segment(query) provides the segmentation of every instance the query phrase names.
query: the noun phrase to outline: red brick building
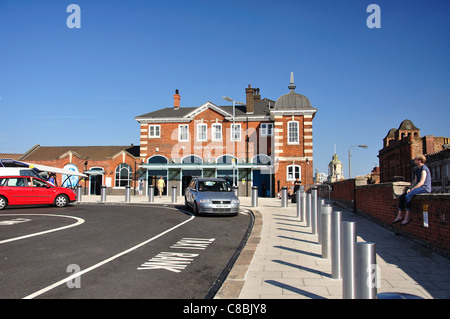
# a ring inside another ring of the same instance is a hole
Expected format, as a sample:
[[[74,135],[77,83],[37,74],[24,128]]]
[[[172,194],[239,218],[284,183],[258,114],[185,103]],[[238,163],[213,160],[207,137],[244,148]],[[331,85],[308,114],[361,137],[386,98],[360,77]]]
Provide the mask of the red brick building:
[[[107,194],[124,194],[127,185],[133,188],[137,186],[136,182],[138,174],[137,173],[140,163],[139,150],[139,146],[46,146],[36,145],[17,159],[20,161],[35,164],[57,167],[84,173],[89,176],[84,180],[78,180],[78,177],[72,176],[69,180],[65,180],[67,176],[57,174],[57,184],[64,186],[72,186],[78,183],[83,187],[83,193],[89,195],[100,195],[100,185],[106,185],[107,189]]]
[[[140,156],[144,164],[140,166],[146,169],[148,182],[153,184],[160,175],[164,178],[169,190],[174,184],[181,194],[192,176],[215,177],[227,178],[233,185],[239,186],[239,195],[250,196],[251,186],[258,186],[260,196],[274,196],[282,186],[292,186],[295,179],[300,178],[305,186],[313,183],[313,119],[317,110],[313,108],[308,98],[296,92],[292,73],[288,93],[280,97],[275,101],[267,98],[261,99],[260,90],[250,86],[245,89],[246,99],[245,105],[229,105],[221,106],[208,102],[196,107],[180,107],[181,97],[177,89],[175,93],[173,106],[141,115],[135,118],[140,124]]]
[[[20,161],[69,169],[87,174],[89,177],[79,183],[84,189],[84,194],[100,194],[100,185],[106,185],[108,194],[124,194],[126,185],[135,190],[140,179],[144,181],[146,194],[148,184],[155,184],[156,178],[162,176],[166,182],[165,195],[175,185],[180,196],[192,176],[215,177],[222,177],[239,187],[239,195],[250,196],[252,186],[258,186],[260,196],[274,196],[284,186],[292,187],[296,178],[300,179],[305,186],[313,184],[313,120],[317,109],[312,107],[308,98],[296,92],[292,73],[288,93],[279,97],[276,101],[261,97],[259,88],[245,87],[246,104],[220,106],[210,102],[194,107],[181,107],[181,97],[177,89],[175,93],[173,106],[135,117],[140,124],[140,146],[44,146],[36,145],[20,157]],[[64,176],[57,176],[59,186],[64,182]],[[76,184],[78,180],[75,176],[72,183]]]
[[[397,129],[392,128],[383,140],[383,148],[379,151],[380,175],[380,182],[405,181],[412,182],[413,167],[412,160],[415,156],[420,154],[427,155],[442,150],[444,145],[449,143],[449,137],[436,137],[432,135],[420,136],[420,129],[415,126],[410,120],[404,120]]]

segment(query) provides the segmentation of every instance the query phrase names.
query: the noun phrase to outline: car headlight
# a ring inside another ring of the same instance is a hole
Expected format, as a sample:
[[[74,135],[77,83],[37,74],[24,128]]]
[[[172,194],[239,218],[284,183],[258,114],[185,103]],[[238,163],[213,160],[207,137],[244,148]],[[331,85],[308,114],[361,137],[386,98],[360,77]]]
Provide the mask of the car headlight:
[[[211,204],[212,203],[210,199],[200,199],[199,202],[203,204]]]
[[[239,199],[232,199],[231,202],[231,204],[239,204],[239,202],[240,204]]]

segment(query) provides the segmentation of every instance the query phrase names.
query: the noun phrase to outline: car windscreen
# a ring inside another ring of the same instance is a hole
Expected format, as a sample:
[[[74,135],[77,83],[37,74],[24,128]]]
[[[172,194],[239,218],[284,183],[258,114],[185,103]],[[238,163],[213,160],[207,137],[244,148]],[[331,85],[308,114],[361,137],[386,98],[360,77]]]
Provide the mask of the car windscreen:
[[[231,187],[230,186],[227,182],[223,181],[198,181],[198,191],[202,192],[203,191],[222,192],[227,192],[231,191]]]

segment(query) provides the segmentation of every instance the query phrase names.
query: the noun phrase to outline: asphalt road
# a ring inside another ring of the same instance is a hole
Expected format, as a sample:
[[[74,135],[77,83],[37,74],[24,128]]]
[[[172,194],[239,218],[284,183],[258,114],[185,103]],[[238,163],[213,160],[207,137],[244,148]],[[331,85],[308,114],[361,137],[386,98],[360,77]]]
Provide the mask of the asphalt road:
[[[224,270],[245,237],[252,219],[250,214],[242,213],[232,217],[198,217],[183,211],[181,207],[137,205],[111,205],[107,204],[87,205],[81,204],[59,209],[53,207],[13,208],[0,212],[0,298],[43,298],[47,299],[127,298],[199,299],[212,297],[223,279]]]

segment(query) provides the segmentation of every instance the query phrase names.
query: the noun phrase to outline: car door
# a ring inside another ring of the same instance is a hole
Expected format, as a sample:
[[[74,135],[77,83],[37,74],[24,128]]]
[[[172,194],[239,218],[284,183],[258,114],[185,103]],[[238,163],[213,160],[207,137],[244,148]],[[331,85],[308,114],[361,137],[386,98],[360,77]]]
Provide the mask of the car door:
[[[29,188],[30,182],[30,178],[24,177],[10,177],[6,182],[4,187],[4,191],[6,196],[8,200],[9,205],[26,205],[31,203],[32,195],[32,190],[30,186]]]
[[[187,196],[187,200],[190,205],[192,205],[193,201],[193,192],[195,188],[195,185],[196,181],[197,180],[193,179],[190,184],[188,188]]]
[[[31,180],[32,196],[30,204],[52,204],[53,202],[54,188],[49,185],[45,182],[41,180],[35,178],[31,178]]]

